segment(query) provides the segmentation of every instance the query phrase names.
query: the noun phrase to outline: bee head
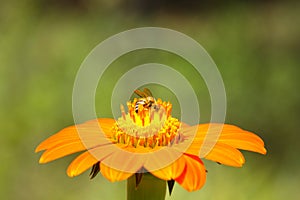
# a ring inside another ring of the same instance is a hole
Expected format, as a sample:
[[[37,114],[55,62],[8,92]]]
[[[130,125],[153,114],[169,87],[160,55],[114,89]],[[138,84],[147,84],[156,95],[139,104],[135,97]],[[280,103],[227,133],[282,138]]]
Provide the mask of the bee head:
[[[151,103],[155,103],[155,101],[154,97],[150,96],[149,95],[146,99],[147,101]]]

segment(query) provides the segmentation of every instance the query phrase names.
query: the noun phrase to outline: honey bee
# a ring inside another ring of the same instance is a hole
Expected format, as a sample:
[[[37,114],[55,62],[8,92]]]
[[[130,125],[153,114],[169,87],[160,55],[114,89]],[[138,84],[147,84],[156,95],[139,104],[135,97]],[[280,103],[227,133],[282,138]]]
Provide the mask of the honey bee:
[[[139,90],[136,90],[134,91],[137,95],[141,97],[142,98],[139,98],[135,105],[135,112],[138,113],[139,104],[140,106],[141,104],[144,108],[148,108],[147,109],[152,107],[152,105],[154,109],[157,109],[156,101],[151,92],[148,88],[144,88],[144,90],[143,91]]]

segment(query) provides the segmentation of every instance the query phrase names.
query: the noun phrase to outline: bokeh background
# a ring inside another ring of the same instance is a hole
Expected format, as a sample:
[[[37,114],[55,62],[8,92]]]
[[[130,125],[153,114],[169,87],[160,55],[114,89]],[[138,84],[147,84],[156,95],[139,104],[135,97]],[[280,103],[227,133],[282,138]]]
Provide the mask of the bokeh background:
[[[101,0],[31,0],[15,1],[1,1],[0,14],[0,119],[1,126],[0,143],[0,199],[44,200],[63,199],[67,200],[94,199],[125,199],[125,182],[111,183],[99,175],[90,182],[87,172],[76,178],[68,178],[65,172],[67,166],[75,156],[70,156],[45,165],[38,165],[39,154],[34,154],[34,149],[42,140],[66,126],[73,124],[72,111],[72,91],[75,77],[80,65],[89,52],[100,42],[112,35],[133,28],[147,26],[156,26],[170,28],[187,34],[202,44],[215,61],[223,77],[226,88],[228,102],[226,122],[239,125],[260,135],[265,141],[268,152],[266,156],[245,152],[246,164],[241,168],[233,168],[219,165],[212,162],[205,162],[208,172],[206,185],[201,190],[189,193],[176,184],[172,196],[165,199],[207,199],[218,200],[237,199],[241,200],[252,199],[264,200],[299,199],[300,174],[299,89],[300,63],[299,59],[300,47],[300,4],[296,1],[228,1],[132,0],[117,1]],[[116,80],[131,67],[148,62],[156,62],[166,64],[178,70],[188,78],[197,92],[201,109],[201,122],[209,122],[210,106],[209,95],[200,76],[196,75],[187,62],[174,55],[162,51],[144,50],[127,54],[116,60],[106,72],[98,87],[96,98],[97,113],[101,116],[112,116],[109,108],[111,91]],[[149,86],[159,96],[176,101],[170,92],[157,86]]]

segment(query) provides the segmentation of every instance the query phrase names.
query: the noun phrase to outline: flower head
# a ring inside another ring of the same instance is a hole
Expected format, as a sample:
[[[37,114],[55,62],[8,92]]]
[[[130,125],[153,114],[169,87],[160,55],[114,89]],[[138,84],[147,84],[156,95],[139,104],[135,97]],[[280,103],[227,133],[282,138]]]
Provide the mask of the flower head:
[[[266,153],[262,139],[256,135],[250,132],[241,129],[236,126],[224,124],[202,124],[194,126],[189,126],[181,122],[177,119],[171,116],[172,104],[168,102],[165,102],[160,99],[148,98],[153,96],[147,88],[143,91],[135,91],[142,98],[136,98],[131,102],[127,103],[128,111],[126,114],[124,106],[121,105],[121,110],[122,116],[117,120],[105,118],[101,118],[89,121],[78,125],[67,127],[44,141],[36,148],[36,152],[44,150],[39,162],[44,163],[78,152],[83,152],[71,162],[66,173],[71,177],[76,176],[91,168],[91,179],[100,171],[103,176],[111,181],[118,181],[125,180],[137,173],[148,172],[160,179],[168,181],[170,188],[175,181],[188,191],[192,191],[200,189],[204,185],[206,178],[206,170],[202,161],[199,156],[204,151],[209,151],[203,158],[227,165],[237,167],[241,167],[245,160],[242,154],[238,149],[246,150],[264,154]],[[211,144],[212,149],[207,150],[207,144]]]

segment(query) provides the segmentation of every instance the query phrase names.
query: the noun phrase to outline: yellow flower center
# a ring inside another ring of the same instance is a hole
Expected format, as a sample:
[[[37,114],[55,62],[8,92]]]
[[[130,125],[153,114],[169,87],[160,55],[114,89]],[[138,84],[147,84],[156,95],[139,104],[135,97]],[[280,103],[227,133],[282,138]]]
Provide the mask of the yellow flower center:
[[[112,129],[112,138],[113,142],[123,144],[127,146],[138,147],[140,146],[153,148],[157,146],[169,146],[175,143],[176,144],[184,140],[183,136],[179,129],[181,124],[179,120],[175,118],[171,117],[172,104],[168,102],[163,102],[160,98],[154,103],[150,105],[147,105],[146,102],[139,103],[142,99],[134,99],[133,102],[127,102],[128,111],[127,115],[122,104],[121,107],[122,116],[117,120]]]

